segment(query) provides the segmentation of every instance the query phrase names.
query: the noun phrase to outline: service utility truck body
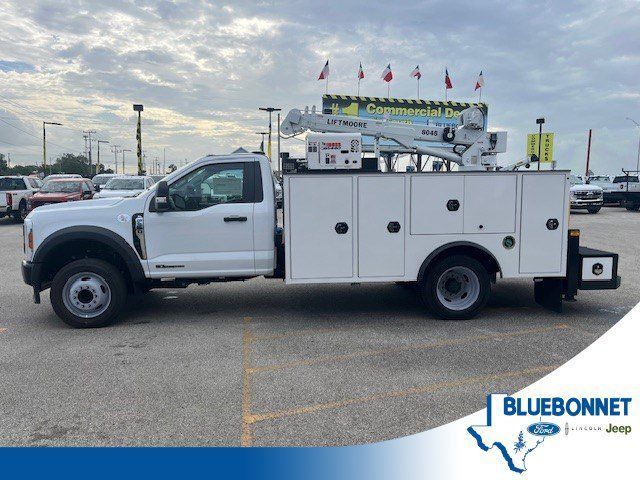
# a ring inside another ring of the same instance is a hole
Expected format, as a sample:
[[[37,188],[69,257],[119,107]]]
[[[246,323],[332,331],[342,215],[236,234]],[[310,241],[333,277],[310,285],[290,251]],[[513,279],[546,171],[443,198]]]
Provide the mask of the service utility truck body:
[[[480,311],[488,299],[491,283],[498,278],[534,278],[536,301],[546,307],[560,311],[563,298],[573,298],[579,289],[618,288],[617,254],[580,248],[578,231],[569,230],[569,173],[565,171],[530,171],[465,170],[442,173],[398,173],[363,170],[358,157],[351,150],[360,150],[361,136],[333,136],[328,132],[324,138],[311,135],[306,149],[323,154],[310,169],[284,175],[284,227],[278,227],[276,200],[269,159],[261,154],[239,154],[204,157],[176,171],[135,198],[103,199],[37,208],[24,223],[23,279],[33,287],[36,303],[42,290],[50,288],[52,307],[65,322],[78,328],[109,325],[124,306],[127,294],[157,288],[240,280],[261,276],[284,280],[285,284],[400,282],[412,283],[433,314],[448,319],[468,319]],[[348,160],[350,168],[336,168]]]

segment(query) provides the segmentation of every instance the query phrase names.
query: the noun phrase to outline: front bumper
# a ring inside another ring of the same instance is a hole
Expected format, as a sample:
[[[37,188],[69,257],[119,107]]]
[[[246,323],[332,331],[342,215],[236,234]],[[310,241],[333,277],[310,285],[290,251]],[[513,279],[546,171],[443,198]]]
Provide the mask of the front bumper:
[[[33,287],[33,295],[34,303],[39,304],[40,302],[40,292],[43,288],[40,282],[40,268],[41,264],[23,260],[21,266],[21,270],[22,276],[24,283]]]
[[[570,205],[572,209],[575,209],[593,207],[602,206],[604,202],[602,198],[590,200],[574,199],[570,199]]]

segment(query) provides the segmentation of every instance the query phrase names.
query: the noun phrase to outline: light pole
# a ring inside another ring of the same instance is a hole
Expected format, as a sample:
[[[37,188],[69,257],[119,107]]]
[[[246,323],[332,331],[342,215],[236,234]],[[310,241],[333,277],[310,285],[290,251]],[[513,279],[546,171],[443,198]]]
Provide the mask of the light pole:
[[[133,104],[133,110],[138,113],[137,126],[136,136],[137,142],[137,149],[138,171],[138,175],[142,175],[143,167],[142,141],[141,128],[141,113],[144,109],[142,104]]]
[[[639,136],[638,147],[637,160],[636,171],[640,171],[640,134]],[[640,129],[640,123],[639,123],[633,119],[628,117],[625,118],[630,121],[634,123],[634,125]]]
[[[94,130],[89,130],[87,131],[83,131],[83,133],[87,135],[88,141],[88,145],[89,151],[88,149],[89,155],[88,153],[89,167],[89,174],[91,177],[92,173],[92,142],[95,140],[91,138],[92,133],[93,134],[97,132]]]
[[[53,122],[43,121],[43,170],[46,176],[46,125],[55,125],[62,126],[62,124],[57,122]]]
[[[282,110],[280,108],[270,107],[259,107],[259,110],[269,112],[269,121],[268,136],[267,155],[271,162],[272,152],[271,146],[272,142],[272,116],[273,112],[278,112]]]
[[[97,159],[96,170],[96,174],[101,173],[99,172],[100,166],[100,144],[103,143],[108,144],[109,142],[110,141],[98,140],[97,141]]]
[[[112,145],[112,151],[114,154],[114,162],[115,172],[117,175],[118,171],[118,161],[117,156],[119,152],[120,145]]]
[[[536,122],[539,126],[539,132],[538,159],[538,170],[540,170],[541,156],[542,133],[542,126],[545,122],[545,118],[539,118],[535,120],[537,121]]]
[[[122,174],[125,174],[125,152],[131,152],[131,150],[129,149],[122,149]]]

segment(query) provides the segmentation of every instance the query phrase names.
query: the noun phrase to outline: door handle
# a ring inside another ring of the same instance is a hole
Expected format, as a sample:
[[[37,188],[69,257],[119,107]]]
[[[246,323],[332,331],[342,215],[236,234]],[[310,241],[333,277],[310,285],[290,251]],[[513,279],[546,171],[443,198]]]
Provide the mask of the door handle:
[[[240,216],[234,215],[232,216],[224,217],[224,221],[227,222],[245,222],[247,221],[247,217],[245,216]]]

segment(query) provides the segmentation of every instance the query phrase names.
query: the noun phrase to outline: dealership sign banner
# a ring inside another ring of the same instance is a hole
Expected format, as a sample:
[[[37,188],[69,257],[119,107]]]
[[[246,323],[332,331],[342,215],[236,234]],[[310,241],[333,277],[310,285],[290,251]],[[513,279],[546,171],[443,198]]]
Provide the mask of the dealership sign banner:
[[[487,127],[488,107],[486,103],[471,103],[451,101],[422,100],[326,94],[322,97],[323,112],[334,115],[343,115],[363,118],[382,119],[386,118],[390,121],[413,124],[440,126],[453,126],[457,125],[459,115],[465,109],[474,106],[480,107],[484,114],[485,128]],[[442,143],[426,142],[419,142],[418,146],[436,146],[441,147]],[[365,143],[373,144],[373,140],[369,137],[365,137]],[[381,141],[381,145],[393,145],[395,142]]]

